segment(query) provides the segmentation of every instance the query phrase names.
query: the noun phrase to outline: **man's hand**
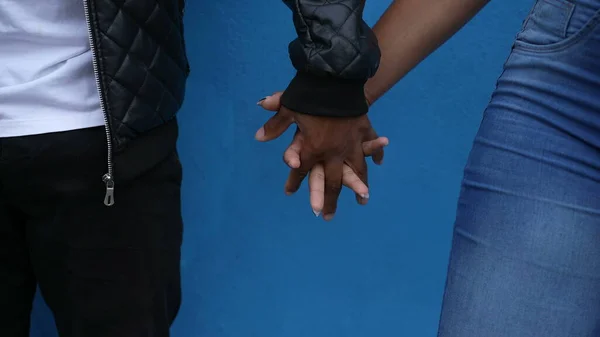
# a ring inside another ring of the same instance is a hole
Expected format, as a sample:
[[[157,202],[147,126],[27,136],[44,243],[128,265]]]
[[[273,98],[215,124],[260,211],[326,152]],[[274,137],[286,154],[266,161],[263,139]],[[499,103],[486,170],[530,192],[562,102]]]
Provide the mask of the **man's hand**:
[[[309,174],[309,184],[311,199],[311,205],[316,215],[322,211],[326,220],[330,220],[333,216],[337,207],[337,201],[342,185],[350,187],[357,195],[357,201],[361,204],[366,204],[369,196],[367,184],[367,167],[364,157],[370,155],[376,164],[381,164],[383,157],[383,147],[389,143],[387,138],[377,136],[366,116],[355,118],[340,118],[318,117],[296,113],[280,105],[279,99],[282,93],[277,93],[260,101],[259,105],[268,110],[279,111],[256,133],[256,138],[261,141],[268,141],[279,137],[293,123],[297,124],[298,128],[293,141],[284,154],[284,160],[291,170],[285,189],[288,194],[296,192],[299,188],[304,178]]]

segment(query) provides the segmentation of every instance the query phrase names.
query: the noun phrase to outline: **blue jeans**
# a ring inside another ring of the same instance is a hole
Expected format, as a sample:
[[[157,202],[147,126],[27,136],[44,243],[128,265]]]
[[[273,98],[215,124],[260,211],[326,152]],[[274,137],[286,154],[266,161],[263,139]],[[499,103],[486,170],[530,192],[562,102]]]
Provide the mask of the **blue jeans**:
[[[600,0],[538,0],[519,32],[489,105],[485,112],[465,169],[458,207],[438,337],[600,337]]]

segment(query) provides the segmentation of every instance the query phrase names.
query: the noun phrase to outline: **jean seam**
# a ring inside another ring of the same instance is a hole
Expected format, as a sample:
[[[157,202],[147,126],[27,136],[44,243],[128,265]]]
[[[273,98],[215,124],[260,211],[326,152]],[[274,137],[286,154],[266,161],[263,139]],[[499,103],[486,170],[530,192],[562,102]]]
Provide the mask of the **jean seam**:
[[[514,44],[514,49],[520,50],[541,53],[551,53],[563,51],[575,45],[588,37],[591,32],[597,27],[600,20],[600,10],[598,10],[590,19],[583,28],[573,35],[561,41],[552,44],[544,45],[535,45],[517,39]]]
[[[568,29],[570,23],[572,19],[575,9],[576,6],[574,5],[569,7],[569,12],[565,21],[565,25],[564,25],[562,33],[562,37],[567,37]]]

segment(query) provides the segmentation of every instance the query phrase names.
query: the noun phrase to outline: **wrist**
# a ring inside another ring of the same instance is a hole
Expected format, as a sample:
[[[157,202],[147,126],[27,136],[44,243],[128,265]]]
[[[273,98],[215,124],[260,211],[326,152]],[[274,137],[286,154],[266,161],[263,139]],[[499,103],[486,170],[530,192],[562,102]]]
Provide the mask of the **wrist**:
[[[318,75],[307,72],[303,72],[299,71],[290,83],[281,98],[281,103],[287,108],[295,112],[319,116],[342,117],[355,117],[363,115],[368,112],[369,105],[365,98],[364,85],[367,79],[348,79],[325,75]]]
[[[369,90],[365,85],[364,91],[365,99],[369,108],[374,102],[374,97],[370,94]]]

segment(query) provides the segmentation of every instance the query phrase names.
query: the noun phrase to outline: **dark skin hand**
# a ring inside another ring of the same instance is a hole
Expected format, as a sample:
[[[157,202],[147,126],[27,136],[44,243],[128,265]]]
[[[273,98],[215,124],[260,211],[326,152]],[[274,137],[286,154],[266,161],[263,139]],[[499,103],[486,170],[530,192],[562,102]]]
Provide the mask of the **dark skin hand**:
[[[268,120],[256,134],[256,139],[260,141],[270,141],[280,136],[293,124],[297,124],[297,132],[291,147],[296,146],[295,150],[300,153],[299,163],[293,165],[286,185],[286,192],[293,193],[298,190],[302,182],[316,164],[322,164],[324,169],[324,200],[322,212],[325,220],[331,220],[336,212],[338,199],[343,183],[344,166],[349,167],[367,186],[368,182],[367,167],[363,143],[375,141],[379,138],[366,115],[358,117],[326,117],[314,116],[298,113],[281,106],[278,112]],[[373,159],[377,164],[383,160],[383,151],[382,147],[372,153]],[[363,198],[357,195],[357,199]]]

